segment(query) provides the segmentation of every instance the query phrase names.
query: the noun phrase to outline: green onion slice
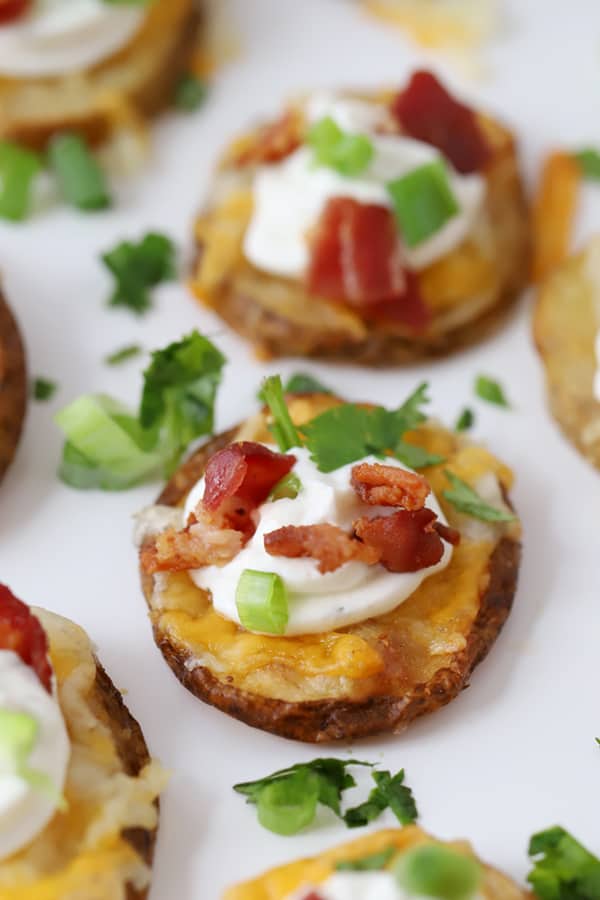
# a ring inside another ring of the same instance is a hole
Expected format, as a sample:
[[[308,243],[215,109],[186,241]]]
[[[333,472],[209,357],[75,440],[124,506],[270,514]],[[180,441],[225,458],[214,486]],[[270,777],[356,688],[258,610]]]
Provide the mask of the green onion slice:
[[[285,399],[280,375],[275,375],[265,379],[261,392],[261,396],[265,404],[269,406],[274,421],[270,428],[281,452],[286,452],[293,447],[302,446],[302,441],[298,431],[293,423]]]
[[[68,133],[53,137],[49,147],[49,158],[50,164],[55,173],[63,194],[68,203],[84,211],[93,211],[105,209],[111,205],[111,199],[103,172],[94,158],[83,138],[76,134]]]
[[[459,211],[459,205],[450,186],[447,170],[443,162],[439,160],[421,166],[405,175],[387,184],[387,189],[392,201],[394,214],[406,244],[410,247],[414,247],[427,239],[440,230],[444,224]]]
[[[41,161],[37,155],[28,150],[8,141],[0,141],[0,217],[14,221],[19,221],[24,219],[29,211],[32,186],[35,176],[41,171]]]
[[[283,579],[275,573],[246,569],[241,573],[236,592],[236,605],[241,624],[245,629],[252,631],[280,635],[285,633],[289,615],[288,608],[287,593]]]
[[[258,820],[262,826],[275,833],[286,836],[294,835],[307,826],[314,820],[319,799],[320,788],[319,779],[315,774],[305,770],[301,770],[293,774],[262,787],[257,799]]]
[[[290,472],[279,481],[274,487],[269,495],[269,499],[274,501],[286,498],[289,499],[295,499],[298,495],[302,487],[301,481],[294,472]]]
[[[415,896],[434,897],[440,900],[469,900],[475,893],[481,881],[481,867],[476,860],[458,853],[444,846],[433,844],[425,844],[408,851],[402,855],[394,870],[397,882],[408,893]]]
[[[313,125],[309,131],[307,141],[313,150],[317,164],[331,168],[346,176],[351,177],[359,175],[370,163],[374,154],[373,146],[368,136],[361,134],[355,134],[344,132],[331,117],[324,117]]]
[[[179,81],[175,90],[175,104],[177,108],[185,112],[193,112],[202,106],[207,97],[208,91],[208,84],[193,74],[185,74]]]
[[[0,708],[0,767],[4,766],[29,784],[34,790],[43,793],[51,799],[55,806],[61,809],[66,809],[66,802],[49,777],[43,772],[28,767],[28,760],[34,748],[39,732],[39,726],[37,720],[32,716],[23,712]]]

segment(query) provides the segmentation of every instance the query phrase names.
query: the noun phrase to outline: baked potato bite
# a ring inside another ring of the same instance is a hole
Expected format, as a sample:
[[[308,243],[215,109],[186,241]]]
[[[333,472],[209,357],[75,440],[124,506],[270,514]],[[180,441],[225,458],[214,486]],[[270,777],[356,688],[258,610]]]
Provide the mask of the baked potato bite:
[[[600,469],[600,342],[598,335],[600,330],[600,239],[596,238],[586,249],[569,259],[549,275],[541,285],[538,292],[533,323],[534,338],[544,366],[548,399],[552,413],[566,436],[593,465]]]
[[[0,138],[40,147],[56,132],[75,129],[94,142],[103,141],[123,125],[127,126],[155,113],[170,101],[177,82],[188,66],[197,41],[198,23],[197,4],[192,0],[156,0],[149,4],[107,4],[97,0],[87,0],[75,10],[66,2],[44,5],[37,1],[24,4],[12,20],[0,22]]]
[[[415,718],[449,703],[462,689],[499,634],[513,602],[520,556],[520,526],[506,499],[513,475],[498,459],[415,411],[421,387],[398,411],[356,406],[322,394],[288,397],[290,426],[308,446],[292,446],[289,454],[276,453],[269,424],[277,431],[280,425],[266,410],[200,448],[177,470],[153,507],[142,513],[138,530],[143,586],[157,645],[179,679],[193,694],[250,725],[296,740],[320,742],[401,730]],[[454,477],[485,495],[493,521],[479,521],[454,507],[448,481]],[[411,428],[396,446],[396,456],[426,466],[418,475],[390,455],[383,465],[360,449],[364,440],[377,455],[398,441],[398,421]]]
[[[0,290],[0,479],[12,461],[20,436],[26,409],[27,395],[27,382],[25,352],[17,323]]]
[[[256,878],[226,890],[222,900],[328,900],[329,896],[359,896],[350,890],[354,879],[372,879],[371,894],[364,889],[360,896],[394,896],[393,888],[397,878],[397,896],[465,897],[475,896],[491,900],[525,900],[529,894],[501,872],[479,861],[468,843],[463,841],[439,842],[415,826],[409,826],[399,830],[379,831],[324,852],[318,856],[280,866]],[[451,884],[458,893],[447,893]],[[463,888],[462,892],[458,891],[456,878]],[[330,895],[327,888],[338,890]],[[370,867],[364,870],[365,859]],[[375,891],[376,886],[381,890],[379,895]],[[363,863],[363,872],[358,868]]]
[[[277,120],[239,136],[224,152],[207,203],[195,224],[197,255],[190,284],[196,296],[256,346],[260,356],[290,355],[323,357],[376,365],[404,363],[433,354],[445,354],[482,337],[500,318],[526,284],[529,254],[528,218],[513,137],[503,124],[456,101],[430,72],[416,72],[402,91],[317,93],[292,103]]]
[[[86,632],[70,621],[45,610],[30,609],[15,598],[6,587],[0,586],[0,741],[3,763],[0,779],[0,895],[5,900],[142,900],[147,896],[158,820],[158,797],[166,778],[158,763],[150,759],[140,727],[127,710],[120,695],[96,657]]]

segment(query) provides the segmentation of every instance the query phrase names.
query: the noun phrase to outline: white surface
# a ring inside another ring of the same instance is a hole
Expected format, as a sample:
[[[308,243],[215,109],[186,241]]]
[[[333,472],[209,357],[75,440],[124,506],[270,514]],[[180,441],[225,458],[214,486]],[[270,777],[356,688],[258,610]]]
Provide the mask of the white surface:
[[[59,484],[55,474],[62,439],[52,423],[53,412],[81,392],[98,388],[134,402],[139,394],[138,361],[113,370],[102,365],[103,354],[134,340],[156,348],[196,326],[211,334],[230,359],[218,408],[218,427],[228,426],[253,407],[255,387],[264,372],[243,343],[174,284],[159,291],[155,312],[141,320],[103,306],[110,283],[97,262],[98,253],[116,240],[157,226],[187,243],[189,223],[208,182],[210,164],[222,142],[245,121],[274,108],[285,94],[310,86],[402,80],[416,60],[397,35],[364,18],[351,0],[237,0],[227,3],[245,42],[244,58],[223,72],[205,110],[190,119],[174,117],[157,126],[155,160],[138,179],[123,183],[117,210],[87,218],[60,208],[22,227],[0,227],[0,265],[5,270],[7,291],[24,327],[32,373],[57,378],[62,389],[49,405],[32,405],[19,458],[0,489],[0,574],[19,596],[78,620],[91,633],[116,684],[127,690],[127,703],[142,723],[151,749],[174,774],[163,803],[152,900],[216,900],[226,885],[272,865],[359,835],[330,819],[300,838],[281,838],[259,828],[254,811],[229,789],[232,784],[323,753],[345,754],[347,746],[306,747],[253,730],[198,702],[179,685],[152,642],[131,543],[131,515],[156,495],[158,485],[119,495],[78,493]],[[532,831],[560,822],[599,853],[596,798],[600,771],[598,688],[600,682],[598,536],[600,477],[562,437],[547,412],[541,372],[529,335],[529,299],[495,338],[451,360],[390,372],[301,364],[350,397],[396,404],[425,376],[432,382],[433,410],[451,422],[466,402],[476,407],[476,433],[518,471],[514,499],[525,523],[524,556],[515,608],[502,635],[465,693],[448,707],[414,724],[406,734],[362,741],[351,747],[357,756],[405,769],[419,805],[422,825],[443,837],[470,836],[481,854],[518,878],[527,872],[526,845]],[[512,21],[489,55],[490,78],[467,89],[520,130],[527,171],[531,174],[543,151],[558,144],[600,143],[600,5],[590,0],[511,0]],[[500,377],[515,407],[508,413],[473,399],[472,378],[481,372]],[[580,237],[600,227],[600,193],[587,185]],[[268,366],[287,373],[300,367],[296,360]],[[392,817],[382,817],[376,826],[393,824]]]

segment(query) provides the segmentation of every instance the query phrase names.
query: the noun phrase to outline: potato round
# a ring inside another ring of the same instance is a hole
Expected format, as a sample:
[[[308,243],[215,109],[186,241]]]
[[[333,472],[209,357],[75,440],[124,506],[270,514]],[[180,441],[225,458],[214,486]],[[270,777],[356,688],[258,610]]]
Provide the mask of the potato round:
[[[262,358],[292,355],[346,360],[373,366],[408,363],[423,357],[446,354],[482,339],[500,323],[528,281],[529,239],[528,216],[513,135],[498,122],[480,114],[479,118],[493,152],[482,174],[487,185],[483,209],[471,235],[460,246],[418,274],[421,293],[433,316],[430,324],[423,333],[413,333],[404,325],[368,318],[358,310],[308,293],[300,281],[279,277],[255,268],[243,255],[242,244],[252,213],[251,179],[256,167],[236,164],[236,153],[249,150],[262,132],[255,131],[238,138],[226,152],[214,177],[213,189],[207,205],[195,224],[197,255],[190,286],[197,297],[252,343]],[[382,104],[389,102],[390,92],[382,92],[369,98]]]
[[[0,291],[0,479],[3,475],[14,457],[21,432],[27,404],[27,380],[25,351],[16,321]]]
[[[499,634],[512,606],[520,557],[520,524],[492,526],[462,516],[439,495],[445,485],[444,467],[475,483],[494,475],[500,504],[511,483],[511,472],[487,452],[435,424],[426,424],[408,436],[412,441],[448,458],[445,464],[427,469],[427,476],[441,502],[450,525],[461,530],[462,538],[447,569],[428,578],[405,602],[386,615],[326,634],[278,638],[253,635],[215,612],[208,594],[195,586],[187,573],[142,575],[144,593],[149,606],[156,643],[180,681],[196,696],[254,727],[302,741],[321,742],[402,730],[416,717],[439,708],[458,695]],[[260,415],[204,445],[177,471],[157,501],[161,504],[179,506],[203,472],[210,455],[234,439],[270,441],[264,415]],[[309,395],[290,399],[291,415],[298,425],[340,400],[322,395]]]
[[[403,828],[379,831],[335,847],[314,857],[279,866],[251,880],[230,888],[223,896],[223,900],[283,900],[306,883],[317,885],[333,873],[338,862],[351,861],[383,852],[392,847],[400,853],[425,844],[441,845],[470,858],[477,858],[469,843],[462,841],[444,842],[436,840],[416,826],[408,826]],[[483,863],[482,883],[478,893],[486,900],[524,900],[531,895],[498,870]]]
[[[549,404],[554,417],[567,437],[592,464],[600,469],[600,401],[594,396],[593,383],[598,363],[596,358],[594,342],[600,327],[600,239],[596,239],[586,250],[569,259],[549,276],[539,289],[533,320],[534,339],[544,365]]]
[[[199,17],[194,0],[171,0],[153,4],[141,29],[127,46],[107,59],[83,71],[45,78],[9,78],[0,76],[0,137],[41,148],[53,134],[59,131],[75,129],[94,142],[102,141],[110,135],[128,103],[135,114],[150,116],[169,103],[178,79],[185,70],[197,42]]]

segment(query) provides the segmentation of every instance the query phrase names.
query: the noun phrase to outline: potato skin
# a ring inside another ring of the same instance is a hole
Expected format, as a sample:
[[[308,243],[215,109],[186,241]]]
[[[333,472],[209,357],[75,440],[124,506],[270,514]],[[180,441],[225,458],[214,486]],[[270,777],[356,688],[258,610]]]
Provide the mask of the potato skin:
[[[27,379],[25,351],[16,321],[0,291],[0,480],[14,457],[21,432],[27,406]]]
[[[124,85],[122,94],[137,113],[145,117],[152,117],[170,103],[178,80],[185,70],[191,55],[197,44],[201,17],[194,0],[168,0],[167,10],[152,12],[153,17],[168,17],[149,32],[106,60],[79,75],[38,79],[11,79],[0,77],[0,138],[9,139],[39,149],[44,147],[53,134],[66,130],[76,130],[92,143],[99,143],[110,137],[113,125],[99,103],[100,95],[114,91],[115,81]],[[169,4],[173,6],[173,15],[168,9]],[[74,95],[78,101],[73,105]],[[79,79],[80,87],[74,84]]]
[[[419,716],[437,709],[454,699],[468,683],[472,671],[485,657],[500,632],[512,606],[517,580],[521,549],[519,541],[507,536],[499,541],[489,563],[487,584],[480,596],[480,608],[468,634],[464,648],[453,653],[451,665],[438,671],[426,682],[414,685],[411,690],[396,694],[371,695],[357,700],[329,699],[292,702],[266,697],[240,689],[226,677],[219,679],[205,666],[190,668],[185,664],[194,655],[174,644],[155,622],[153,627],[155,642],[178,679],[194,695],[249,725],[291,739],[313,743],[370,736],[385,731],[399,732]],[[174,475],[157,500],[160,504],[177,505],[201,476],[211,455],[234,439],[237,429],[233,429],[216,437],[193,454]],[[152,577],[141,572],[143,590],[150,610],[154,582]]]
[[[593,380],[597,364],[593,339],[600,328],[600,308],[596,295],[598,288],[594,283],[594,257],[600,255],[600,240],[596,239],[587,250],[574,256],[553,272],[539,288],[533,319],[533,337],[544,367],[548,400],[552,414],[565,435],[596,468],[600,468],[600,402],[593,395]]]
[[[198,276],[206,246],[201,236],[197,238],[197,255],[191,287],[200,300],[215,311],[235,330],[254,344],[259,357],[300,356],[345,361],[372,366],[403,365],[424,358],[446,355],[482,340],[502,323],[528,281],[530,246],[527,204],[519,171],[516,147],[512,135],[497,122],[482,116],[482,122],[494,148],[494,155],[484,173],[487,182],[486,223],[476,231],[486,234],[488,260],[493,270],[493,282],[488,288],[460,296],[460,302],[447,309],[434,309],[432,325],[423,333],[416,335],[405,329],[382,322],[363,320],[358,312],[315,297],[294,284],[293,303],[312,313],[301,318],[292,318],[265,301],[266,294],[289,291],[290,282],[257,270],[248,264],[230,268],[215,289],[204,289]],[[199,218],[198,223],[215,220],[216,212],[209,208]],[[451,274],[445,278],[444,293],[452,295],[455,291]],[[340,309],[354,320],[353,326],[339,316],[335,312]],[[225,162],[222,172],[227,176],[231,170]]]

